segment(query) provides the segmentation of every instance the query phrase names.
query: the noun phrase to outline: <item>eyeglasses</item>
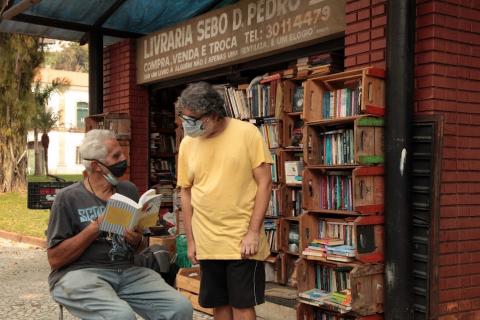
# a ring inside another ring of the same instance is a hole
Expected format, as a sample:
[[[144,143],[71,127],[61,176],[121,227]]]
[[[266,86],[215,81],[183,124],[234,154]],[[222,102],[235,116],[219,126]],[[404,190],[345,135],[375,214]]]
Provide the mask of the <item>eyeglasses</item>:
[[[203,114],[196,118],[195,117],[187,116],[181,113],[178,114],[178,116],[181,120],[186,122],[190,125],[192,126],[196,125],[196,122],[202,118],[210,112],[207,112]]]

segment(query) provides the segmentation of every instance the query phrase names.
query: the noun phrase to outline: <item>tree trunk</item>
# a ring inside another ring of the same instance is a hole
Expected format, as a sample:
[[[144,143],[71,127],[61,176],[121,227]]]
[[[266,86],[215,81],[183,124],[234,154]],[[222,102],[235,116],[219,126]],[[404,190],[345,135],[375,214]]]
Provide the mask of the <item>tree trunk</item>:
[[[35,127],[34,132],[34,175],[36,176],[40,176],[41,174],[42,169],[41,168],[41,163],[39,146],[38,135],[38,131]]]
[[[25,149],[26,141],[24,141],[23,137],[13,136],[0,136],[0,192],[8,192],[24,190],[26,185],[26,162],[25,158],[20,159]]]
[[[44,153],[45,169],[45,174],[47,175],[49,174],[48,169],[48,154],[49,142],[49,138],[48,134],[44,132],[42,135],[41,140],[41,141],[43,148]]]

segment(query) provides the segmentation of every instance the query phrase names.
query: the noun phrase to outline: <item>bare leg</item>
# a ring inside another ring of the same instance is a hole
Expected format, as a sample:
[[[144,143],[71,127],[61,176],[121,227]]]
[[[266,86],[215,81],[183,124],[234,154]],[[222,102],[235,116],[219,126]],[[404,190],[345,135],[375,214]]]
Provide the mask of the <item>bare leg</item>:
[[[233,320],[232,306],[226,305],[224,306],[214,308],[214,320]]]
[[[255,308],[253,307],[249,308],[232,308],[233,310],[233,319],[236,320],[255,320],[256,318]]]

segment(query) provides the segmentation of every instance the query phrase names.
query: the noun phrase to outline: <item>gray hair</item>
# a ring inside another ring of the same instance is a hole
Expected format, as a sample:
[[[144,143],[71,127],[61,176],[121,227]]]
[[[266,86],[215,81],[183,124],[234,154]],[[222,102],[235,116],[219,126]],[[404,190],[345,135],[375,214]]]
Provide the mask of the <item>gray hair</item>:
[[[222,95],[207,82],[196,82],[188,85],[186,89],[183,90],[176,103],[175,106],[177,113],[181,113],[185,109],[200,114],[212,113],[222,118],[226,116],[225,103]]]
[[[94,129],[87,132],[79,148],[80,157],[82,158],[82,164],[86,167],[87,172],[91,172],[91,161],[85,159],[94,159],[102,161],[106,159],[108,152],[105,142],[107,140],[116,139],[115,133],[109,130],[99,129]]]

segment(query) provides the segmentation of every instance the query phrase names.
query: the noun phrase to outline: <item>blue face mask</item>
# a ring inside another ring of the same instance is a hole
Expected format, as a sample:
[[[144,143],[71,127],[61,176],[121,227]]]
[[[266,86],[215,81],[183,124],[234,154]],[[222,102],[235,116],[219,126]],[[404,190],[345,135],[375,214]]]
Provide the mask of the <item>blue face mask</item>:
[[[191,120],[192,121],[186,120],[182,121],[184,132],[187,135],[191,137],[197,137],[202,136],[205,132],[204,124],[202,120],[190,118]]]

